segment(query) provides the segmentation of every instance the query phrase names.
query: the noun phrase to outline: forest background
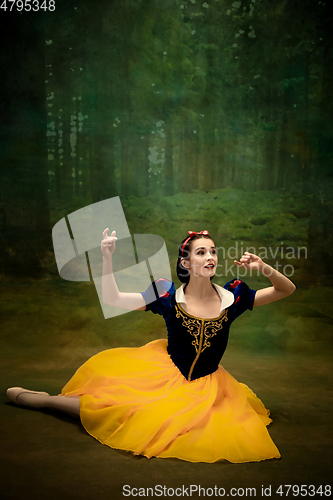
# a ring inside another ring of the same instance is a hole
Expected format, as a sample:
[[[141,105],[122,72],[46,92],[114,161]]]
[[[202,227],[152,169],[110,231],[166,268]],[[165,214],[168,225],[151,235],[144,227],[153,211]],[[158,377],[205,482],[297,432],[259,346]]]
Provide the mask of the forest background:
[[[239,347],[277,351],[326,352],[332,340],[331,280],[332,274],[332,81],[333,72],[331,19],[326,2],[249,0],[243,1],[124,0],[118,1],[45,2],[38,12],[1,9],[2,35],[7,44],[2,48],[1,152],[1,273],[6,298],[8,346],[11,342],[13,310],[30,319],[40,317],[35,313],[45,306],[44,285],[54,292],[60,287],[73,296],[60,307],[59,296],[48,313],[48,329],[55,328],[54,342],[65,334],[66,342],[82,344],[82,330],[89,345],[118,344],[117,323],[128,332],[125,343],[139,344],[159,323],[151,324],[140,316],[136,335],[130,327],[133,313],[116,321],[113,335],[106,331],[93,284],[65,282],[58,276],[51,239],[52,227],[59,219],[80,208],[119,195],[131,233],[159,234],[165,239],[173,272],[179,243],[190,230],[208,229],[220,246],[240,248],[269,248],[267,262],[284,270],[300,289],[293,300],[261,309],[256,327],[244,320],[244,335],[237,336]],[[25,341],[32,347],[37,331],[44,332],[40,341],[50,343],[50,335],[32,320],[32,332]],[[16,286],[22,282],[35,287],[33,294],[17,294]],[[75,299],[89,292],[90,308],[75,303]],[[250,278],[252,287],[268,285],[267,280]],[[216,280],[223,285],[231,275]]]
[[[84,207],[119,195],[131,234],[156,234],[165,239],[174,281],[178,246],[189,230],[208,230],[218,246],[233,252],[219,260],[225,273],[213,280],[221,285],[233,278],[228,270],[244,248],[267,249],[265,261],[285,272],[298,288],[292,296],[243,315],[233,328],[222,366],[257,392],[273,413],[272,437],[282,451],[282,461],[241,465],[241,469],[217,464],[192,464],[161,460],[141,461],[94,443],[68,419],[50,419],[43,414],[2,405],[3,453],[2,498],[24,498],[29,490],[37,498],[91,498],[119,490],[127,479],[138,485],[167,481],[176,486],[195,480],[207,485],[265,485],[286,481],[290,484],[326,484],[331,478],[331,366],[333,338],[332,273],[333,51],[332,17],[329,2],[313,0],[83,0],[27,1],[0,2],[1,43],[0,158],[0,217],[1,395],[5,404],[5,387],[21,384],[55,394],[83,361],[103,349],[122,346],[138,346],[167,334],[161,317],[136,311],[105,321],[93,281],[66,281],[59,276],[52,243],[52,228],[59,220]],[[270,285],[265,277],[247,274],[241,277],[254,289]]]

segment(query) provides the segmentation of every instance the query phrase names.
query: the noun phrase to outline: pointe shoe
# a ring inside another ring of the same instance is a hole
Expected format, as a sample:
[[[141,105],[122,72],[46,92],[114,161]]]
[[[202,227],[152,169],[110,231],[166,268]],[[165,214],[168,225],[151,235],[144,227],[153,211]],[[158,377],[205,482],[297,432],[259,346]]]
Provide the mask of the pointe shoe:
[[[13,388],[8,388],[6,392],[6,397],[12,402],[18,405],[21,405],[18,401],[17,399],[20,394],[25,393],[29,393],[38,395],[50,396],[47,392],[43,392],[35,391],[28,390],[21,387],[11,387]]]

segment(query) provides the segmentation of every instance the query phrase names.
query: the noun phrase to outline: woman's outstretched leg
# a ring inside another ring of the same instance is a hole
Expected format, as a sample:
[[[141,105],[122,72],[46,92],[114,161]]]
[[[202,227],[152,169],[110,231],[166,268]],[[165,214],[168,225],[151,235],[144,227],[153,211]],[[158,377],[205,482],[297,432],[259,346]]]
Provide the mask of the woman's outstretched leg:
[[[78,418],[80,417],[80,405],[78,396],[49,396],[46,400],[47,405],[46,407],[50,409],[58,410],[66,413],[73,417]]]
[[[45,392],[30,391],[22,388],[14,387],[16,388],[9,388],[6,393],[7,398],[14,403],[23,406],[34,408],[45,408],[57,410],[64,412],[75,418],[79,418],[80,414],[79,396],[51,396]]]

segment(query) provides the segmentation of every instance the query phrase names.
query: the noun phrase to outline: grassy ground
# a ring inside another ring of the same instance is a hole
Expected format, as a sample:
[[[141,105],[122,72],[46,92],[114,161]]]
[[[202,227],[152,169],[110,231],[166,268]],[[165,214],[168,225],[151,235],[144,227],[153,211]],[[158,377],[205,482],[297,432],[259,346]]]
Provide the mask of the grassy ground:
[[[122,487],[126,484],[136,487],[152,487],[159,484],[173,488],[193,484],[208,487],[240,488],[255,487],[261,499],[261,486],[277,488],[280,484],[307,485],[329,484],[333,465],[331,421],[332,401],[331,369],[333,328],[332,323],[332,290],[324,280],[312,280],[305,258],[286,259],[281,252],[288,246],[296,248],[307,244],[308,206],[311,200],[288,193],[245,193],[235,190],[222,190],[214,192],[143,200],[129,199],[123,203],[131,233],[160,234],[166,241],[172,269],[175,265],[177,245],[189,230],[209,229],[217,244],[228,248],[236,243],[258,248],[264,245],[276,250],[279,263],[294,265],[293,279],[298,290],[289,298],[244,314],[231,329],[230,342],[222,364],[236,379],[249,385],[271,411],[273,420],[270,432],[282,455],[283,459],[249,464],[192,464],[178,460],[146,459],[110,449],[91,438],[77,422],[63,415],[19,408],[6,401],[5,388],[15,385],[58,393],[74,372],[87,358],[104,349],[121,346],[137,346],[166,335],[162,318],[146,312],[131,312],[105,321],[93,282],[74,283],[62,280],[55,272],[54,255],[45,260],[45,274],[39,279],[0,275],[1,338],[1,443],[0,496],[7,499],[110,498],[117,500],[123,498]],[[253,276],[243,278],[253,289],[269,285],[265,278]],[[222,285],[232,277],[222,276],[214,281]],[[54,223],[64,214],[54,213]],[[273,493],[270,498],[284,498]]]
[[[269,432],[282,453],[282,460],[236,465],[226,463],[212,464],[194,464],[173,460],[134,458],[130,454],[109,449],[91,438],[74,420],[56,413],[35,411],[17,407],[6,401],[5,390],[8,386],[19,385],[56,394],[72,375],[76,368],[90,356],[103,349],[119,346],[135,346],[166,335],[161,317],[143,312],[135,312],[108,320],[104,320],[93,285],[89,283],[67,283],[51,278],[44,280],[6,283],[6,295],[2,303],[3,308],[1,363],[1,416],[2,432],[0,452],[1,458],[1,498],[16,499],[34,498],[39,499],[109,497],[113,499],[123,498],[122,489],[126,483],[134,487],[152,487],[159,484],[172,488],[199,484],[204,487],[255,487],[260,498],[261,485],[277,488],[279,484],[329,484],[333,465],[331,431],[332,390],[331,381],[331,355],[327,348],[329,344],[322,331],[327,319],[309,317],[310,311],[319,307],[322,290],[317,290],[317,301],[311,302],[311,310],[307,298],[310,290],[304,290],[292,296],[293,301],[255,309],[243,315],[233,327],[229,347],[222,364],[236,379],[249,385],[271,411],[274,421]],[[297,317],[291,314],[292,309],[297,310]],[[303,331],[305,342],[299,342]],[[290,335],[284,331],[288,326]]]
[[[170,488],[188,487],[192,484],[207,488],[217,486],[229,492],[230,488],[256,488],[258,498],[262,498],[260,488],[272,486],[274,492],[282,484],[318,486],[331,483],[333,462],[332,449],[331,414],[332,407],[331,364],[327,358],[308,358],[300,356],[246,356],[237,354],[231,349],[224,361],[224,367],[240,381],[247,383],[267,405],[274,420],[268,431],[282,454],[282,459],[256,463],[240,464],[220,463],[210,464],[198,463],[194,464],[172,459],[147,459],[111,449],[91,438],[75,420],[59,414],[19,408],[5,401],[4,392],[6,386],[18,383],[31,387],[57,392],[71,374],[72,368],[55,367],[56,361],[50,352],[48,367],[42,352],[39,363],[34,359],[29,363],[22,364],[22,356],[12,357],[11,367],[2,375],[1,418],[2,429],[0,498],[13,499],[80,499],[103,498],[121,499],[124,485],[140,488],[161,485]],[[282,498],[278,495],[272,494],[271,498]]]

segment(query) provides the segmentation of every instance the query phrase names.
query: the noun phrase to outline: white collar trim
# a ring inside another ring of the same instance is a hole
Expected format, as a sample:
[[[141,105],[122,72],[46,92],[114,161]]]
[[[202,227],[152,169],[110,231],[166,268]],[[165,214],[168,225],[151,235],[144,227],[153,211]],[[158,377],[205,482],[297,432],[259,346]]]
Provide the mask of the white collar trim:
[[[220,315],[223,310],[232,305],[234,301],[234,297],[233,293],[229,291],[217,284],[213,284],[213,285],[221,299]],[[187,304],[185,295],[184,291],[185,285],[184,283],[181,287],[176,290],[175,298],[177,303],[180,303],[181,307],[187,312]]]

